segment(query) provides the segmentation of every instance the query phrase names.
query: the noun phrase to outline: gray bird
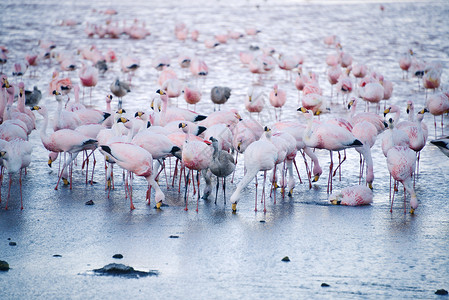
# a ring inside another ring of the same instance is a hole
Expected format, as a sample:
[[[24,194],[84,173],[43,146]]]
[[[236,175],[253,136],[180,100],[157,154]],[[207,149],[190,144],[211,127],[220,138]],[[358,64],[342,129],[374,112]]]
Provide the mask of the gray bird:
[[[220,109],[220,105],[226,103],[230,97],[231,95],[231,88],[218,86],[216,86],[211,89],[211,99],[214,104],[218,104],[219,106],[219,111]],[[214,106],[214,110],[215,112],[215,108]]]
[[[131,91],[128,84],[122,81],[121,82],[118,78],[110,85],[110,89],[113,94],[117,97],[119,98],[118,110],[122,108],[122,97],[124,97],[128,92],[132,92]]]
[[[233,173],[235,169],[235,164],[234,159],[232,155],[226,151],[218,149],[218,140],[213,137],[210,137],[210,142],[211,140],[214,150],[213,157],[211,162],[209,166],[210,171],[217,177],[216,193],[215,200],[215,205],[217,201],[219,182],[219,178],[224,178],[223,183],[224,203],[226,203],[225,188],[226,190],[226,177]]]
[[[41,92],[37,87],[38,86],[34,86],[33,91],[30,91],[26,90],[25,93],[25,104],[28,106],[34,106],[38,104],[42,97],[42,93]]]

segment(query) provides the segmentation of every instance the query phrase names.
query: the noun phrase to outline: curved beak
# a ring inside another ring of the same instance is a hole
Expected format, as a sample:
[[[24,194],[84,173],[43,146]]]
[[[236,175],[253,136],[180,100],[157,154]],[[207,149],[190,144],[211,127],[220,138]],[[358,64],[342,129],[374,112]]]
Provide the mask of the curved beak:
[[[236,207],[237,203],[232,203],[232,211],[235,212],[236,212]]]
[[[160,209],[162,205],[162,201],[159,201],[156,205],[156,209]]]

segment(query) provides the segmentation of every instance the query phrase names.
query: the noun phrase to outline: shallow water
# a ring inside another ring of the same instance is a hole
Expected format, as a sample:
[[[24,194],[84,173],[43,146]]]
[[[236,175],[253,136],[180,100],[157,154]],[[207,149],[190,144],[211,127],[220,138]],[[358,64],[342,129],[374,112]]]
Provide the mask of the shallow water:
[[[38,132],[34,131],[29,140],[34,144],[33,161],[23,182],[24,210],[20,211],[16,177],[8,210],[0,210],[0,260],[8,261],[12,270],[0,274],[0,293],[9,299],[26,298],[121,298],[129,296],[160,299],[187,298],[193,299],[284,298],[354,299],[359,298],[433,298],[437,288],[449,289],[449,228],[448,201],[449,159],[435,147],[427,145],[422,152],[416,190],[420,205],[415,215],[404,214],[402,187],[397,195],[393,211],[389,212],[389,174],[380,147],[381,135],[372,150],[375,163],[374,204],[367,207],[339,207],[328,205],[326,187],[329,153],[323,150],[316,151],[324,171],[321,179],[309,191],[307,183],[297,184],[292,198],[277,196],[277,205],[268,200],[266,213],[254,211],[254,186],[250,185],[242,194],[236,215],[231,213],[230,204],[224,205],[221,192],[217,206],[211,201],[200,201],[199,213],[195,212],[193,199],[187,212],[183,210],[183,199],[173,187],[166,194],[168,206],[158,211],[144,204],[146,183],[137,177],[134,181],[135,210],[130,213],[119,170],[116,174],[116,188],[108,199],[104,189],[103,161],[99,153],[94,185],[85,185],[79,165],[74,173],[74,188],[61,187],[57,192],[53,189],[57,179],[57,163],[51,170],[46,165],[47,155],[40,141]],[[247,88],[257,80],[239,62],[238,53],[254,45],[261,47],[272,46],[279,52],[302,54],[305,58],[304,70],[317,72],[326,96],[330,97],[330,88],[325,75],[325,56],[333,51],[323,44],[324,35],[337,34],[355,62],[366,63],[395,84],[391,103],[405,107],[406,100],[413,99],[418,110],[425,104],[425,92],[419,89],[415,78],[404,80],[397,61],[400,54],[411,48],[424,60],[441,62],[445,70],[449,63],[448,16],[449,5],[445,3],[387,3],[382,14],[377,3],[333,4],[255,1],[179,2],[150,3],[141,0],[133,6],[117,1],[78,1],[62,6],[54,0],[25,5],[14,1],[1,1],[0,43],[8,47],[10,60],[4,69],[10,73],[12,63],[36,47],[38,39],[54,40],[58,50],[74,52],[77,47],[94,44],[101,50],[113,49],[119,56],[131,54],[141,58],[141,66],[133,79],[132,92],[124,98],[124,107],[131,111],[146,108],[156,89],[158,74],[151,66],[152,59],[163,52],[172,57],[172,65],[179,74],[183,74],[175,61],[179,53],[190,51],[205,59],[210,71],[205,81],[199,80],[204,97],[195,109],[206,115],[214,111],[208,93],[214,85],[231,86],[232,95],[225,108],[236,108],[248,119],[243,103]],[[144,19],[152,35],[143,40],[87,38],[83,32],[86,22],[101,24],[108,18],[98,11],[114,7],[119,13],[112,20]],[[297,119],[297,91],[281,70],[276,70],[256,86],[268,93],[276,80],[288,92],[288,100],[282,115],[282,120]],[[91,271],[114,261],[129,265],[138,270],[159,270],[160,276],[135,279],[92,275]],[[257,36],[233,40],[212,50],[206,49],[202,41],[228,29],[242,31],[251,25],[263,31]],[[348,150],[341,181],[334,180],[334,191],[358,183],[359,157],[355,151]],[[99,81],[92,93],[92,105],[100,109],[105,107],[104,98],[113,79],[120,75],[118,62]],[[181,21],[200,31],[200,43],[176,41],[173,32],[175,24]],[[55,65],[44,64],[38,67],[38,78],[23,78],[28,89],[35,85],[45,91]],[[274,113],[266,107],[260,117],[262,125],[274,124]],[[331,105],[332,115],[347,116],[340,99]],[[56,26],[64,18],[78,19],[82,24],[74,27]],[[429,126],[429,139],[434,139],[433,118],[427,115],[423,121]],[[54,98],[45,93],[41,102],[54,110]],[[306,178],[302,159],[298,158],[301,178]],[[237,182],[244,175],[241,162],[236,173]],[[121,262],[111,258],[116,252],[125,255]],[[7,180],[3,181],[2,196],[7,195]],[[236,186],[228,184],[227,199]],[[443,72],[442,83],[447,89],[447,74]],[[94,200],[95,206],[85,206],[87,200]],[[77,71],[69,76],[78,83]],[[285,256],[290,256],[290,263],[280,261]],[[166,192],[166,184],[163,178],[160,184]],[[9,237],[18,246],[9,246]],[[331,287],[320,287],[323,282]]]

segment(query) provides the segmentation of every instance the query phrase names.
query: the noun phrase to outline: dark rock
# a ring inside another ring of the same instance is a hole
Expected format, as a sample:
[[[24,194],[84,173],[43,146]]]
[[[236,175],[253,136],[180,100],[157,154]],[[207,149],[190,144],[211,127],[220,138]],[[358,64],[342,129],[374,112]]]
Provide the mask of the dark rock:
[[[11,238],[7,238],[7,240],[11,240]]]
[[[123,257],[123,255],[121,254],[115,254],[111,257],[117,259],[122,259]]]
[[[260,223],[265,223],[267,221],[263,220],[260,220]]]
[[[85,205],[94,205],[94,204],[93,200],[88,200],[90,201],[85,202]]]
[[[281,261],[286,262],[290,262],[290,260],[288,256],[285,256],[284,259],[283,257]]]
[[[15,246],[18,244],[15,242],[9,242],[9,245],[11,246]]]
[[[0,271],[8,271],[10,269],[9,264],[5,261],[0,260]]]
[[[56,254],[52,256],[55,257],[59,257],[57,258],[62,257],[62,255]]]
[[[120,276],[132,278],[136,278],[150,276],[158,276],[159,272],[154,270],[150,270],[149,272],[142,271],[138,271],[133,268],[132,267],[121,264],[111,263],[99,269],[95,269],[92,271],[100,275]]]
[[[437,295],[448,295],[448,291],[444,289],[439,289],[434,293]]]
[[[175,235],[170,235],[169,238],[179,238],[179,236]]]
[[[330,285],[326,283],[322,283],[321,286],[322,287],[330,287]]]

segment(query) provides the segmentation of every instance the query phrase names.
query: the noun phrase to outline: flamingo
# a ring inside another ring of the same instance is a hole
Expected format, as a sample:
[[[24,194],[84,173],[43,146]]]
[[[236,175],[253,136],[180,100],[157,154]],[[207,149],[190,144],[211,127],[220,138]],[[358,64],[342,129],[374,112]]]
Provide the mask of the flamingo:
[[[5,207],[5,209],[8,209],[8,201],[9,201],[12,182],[12,177],[14,173],[20,173],[19,181],[20,189],[21,209],[23,209],[22,192],[22,169],[26,168],[30,165],[31,161],[31,155],[33,148],[30,142],[18,139],[16,139],[9,142],[4,142],[0,147],[0,156],[3,165],[6,169],[9,175],[9,182],[8,195]]]
[[[127,93],[131,92],[130,88],[128,83],[121,81],[117,78],[111,83],[110,88],[111,92],[117,97],[119,98],[118,104],[118,108],[121,109],[122,107],[122,99]]]
[[[414,214],[415,209],[418,207],[418,203],[416,195],[411,178],[415,170],[416,162],[416,156],[415,152],[406,146],[395,146],[389,150],[387,154],[387,166],[391,176],[397,181],[402,183],[404,187],[404,211],[405,213],[406,197],[405,191],[411,194],[410,207],[410,213]],[[390,212],[392,212],[393,200],[391,204]]]
[[[48,113],[46,107],[34,106],[31,110],[36,110],[44,119],[44,123],[40,130],[41,141],[46,149],[53,152],[61,152],[68,153],[70,156],[69,160],[65,162],[63,167],[59,176],[58,182],[55,188],[56,191],[60,180],[63,176],[65,170],[77,156],[80,151],[87,150],[92,150],[96,148],[97,144],[97,140],[88,137],[77,131],[69,129],[61,129],[56,131],[51,134],[46,134],[48,123]],[[63,178],[64,184],[68,184],[67,178]],[[71,188],[71,181],[70,186]]]
[[[126,179],[126,191],[130,199],[130,208],[131,210],[135,209],[132,199],[132,174],[144,177],[147,181],[149,185],[155,189],[155,194],[156,208],[160,209],[165,198],[164,194],[157,183],[154,179],[153,166],[153,159],[151,154],[146,150],[138,146],[131,143],[116,142],[106,145],[100,145],[100,151],[104,155],[109,157],[117,163],[117,164],[128,172]],[[147,199],[149,199],[149,188],[147,194]]]
[[[195,106],[196,108],[196,104],[201,100],[202,94],[200,90],[192,86],[190,86],[186,85],[183,90],[184,98],[187,103]]]
[[[428,110],[434,117],[435,136],[436,138],[436,116],[440,116],[441,114],[441,129],[442,135],[444,135],[443,116],[445,113],[449,112],[449,92],[445,90],[445,92],[434,94],[429,97],[426,101],[426,107]]]
[[[355,138],[356,138],[364,144],[360,147],[356,147],[355,150],[362,156],[363,154],[363,159],[366,163],[366,182],[369,188],[373,189],[372,183],[374,179],[373,162],[371,153],[371,149],[375,143],[378,132],[375,126],[371,123],[367,121],[361,121],[354,126],[352,132]],[[360,165],[360,179],[363,175],[363,164],[361,158]]]
[[[355,185],[357,186],[352,186],[344,188],[340,192],[334,193],[329,196],[329,200],[332,204],[337,205],[355,206],[366,205],[370,205],[373,201],[373,193],[371,189],[361,185]]]
[[[223,184],[224,202],[226,205],[226,177],[233,173],[235,169],[235,164],[233,156],[226,151],[219,149],[219,141],[211,136],[210,140],[212,143],[214,151],[212,157],[209,167],[211,173],[217,177],[216,193],[215,198],[215,205],[217,201],[219,183],[219,178],[223,178]]]
[[[178,79],[177,73],[172,69],[167,67],[164,67],[159,75],[158,80],[158,85],[161,86],[168,80],[171,79]]]
[[[313,182],[317,182],[322,173],[322,170],[317,157],[312,149],[306,146],[303,138],[306,125],[296,122],[289,121],[287,122],[278,122],[273,125],[273,129],[275,134],[279,132],[288,133],[295,138],[296,142],[296,149],[302,152],[309,182],[309,189],[313,188],[312,187],[312,182],[311,178],[313,173]],[[313,168],[312,173],[310,173],[307,161],[305,155],[309,156],[313,163]],[[292,162],[293,162],[299,178],[300,180],[299,172],[295,161],[293,158]]]
[[[74,130],[74,129],[82,124],[81,120],[78,115],[74,112],[68,111],[62,108],[62,94],[55,90],[53,93],[58,104],[56,115],[53,121],[53,127],[54,131],[56,131],[62,129],[70,129]]]
[[[279,89],[278,84],[274,84],[273,88],[270,92],[269,97],[270,104],[274,107],[276,120],[279,121],[281,117],[282,112],[282,108],[285,104],[287,99],[286,92],[285,90],[281,89]],[[279,117],[278,116],[276,112],[276,108],[280,108]]]
[[[352,97],[348,104],[348,109],[350,109],[350,120],[349,118],[350,123],[354,126],[358,123],[364,121],[366,121],[372,124],[376,127],[377,131],[378,135],[379,134],[384,131],[387,126],[385,123],[383,118],[379,115],[375,113],[371,112],[362,112],[356,113],[357,107],[358,99],[354,97]]]
[[[218,105],[219,111],[221,106],[221,105],[226,103],[230,97],[231,95],[231,88],[228,87],[216,86],[211,89],[211,99],[214,104],[214,112],[215,110],[215,105]]]
[[[369,82],[365,84],[359,89],[359,94],[362,99],[367,102],[368,112],[369,110],[369,103],[373,103],[378,104],[384,97],[384,87],[378,82]]]
[[[328,80],[331,85],[331,100],[333,96],[333,86],[337,84],[339,79],[342,74],[342,72],[341,68],[339,64],[332,66],[328,69],[327,76]]]
[[[331,162],[330,162],[327,192],[332,192],[333,161],[332,156],[333,151],[340,151],[348,148],[359,147],[363,145],[359,140],[355,138],[353,134],[348,130],[335,124],[327,123],[318,124],[313,129],[313,113],[301,107],[297,110],[304,113],[307,121],[307,127],[304,133],[304,137],[303,138],[306,145],[311,148],[324,149],[328,150],[330,153]]]
[[[278,158],[278,151],[271,141],[271,129],[267,127],[264,128],[264,133],[260,139],[252,143],[246,148],[244,156],[244,163],[246,171],[245,175],[238,184],[236,189],[230,199],[232,206],[232,211],[235,212],[237,204],[239,200],[241,191],[253,180],[259,171],[264,171],[263,193],[262,198],[264,202],[264,211],[266,211],[265,202],[265,192],[266,172],[274,168],[276,161]],[[255,211],[257,211],[257,193],[256,196],[256,202]]]
[[[182,122],[178,124],[183,130],[186,135],[184,143],[182,147],[182,161],[185,167],[191,170],[197,170],[197,179],[198,191],[197,206],[196,211],[198,211],[198,204],[200,196],[199,189],[200,184],[199,181],[199,172],[208,168],[211,161],[213,152],[211,147],[208,146],[206,142],[201,142],[194,140],[190,140],[190,132],[187,124]],[[186,209],[187,211],[187,192],[188,184],[186,184]],[[186,183],[188,180],[189,174],[187,176]]]
[[[83,87],[89,87],[90,89],[90,101],[91,99],[93,86],[94,87],[97,85],[99,72],[98,73],[98,69],[92,66],[88,66],[84,65],[83,66],[79,71],[79,75],[80,81]],[[83,98],[84,96],[84,91],[83,93]]]
[[[403,72],[403,79],[404,77],[404,71],[407,75],[408,78],[408,71],[411,66],[412,62],[412,60],[411,56],[413,55],[413,51],[410,49],[407,53],[403,54],[399,59],[399,65]]]
[[[438,138],[440,139],[431,140],[430,143],[438,147],[445,155],[449,157],[449,136],[445,136],[447,137]]]
[[[264,104],[265,95],[263,92],[255,90],[253,86],[249,87],[247,92],[247,96],[245,99],[245,107],[248,112],[253,113],[255,112],[259,114],[263,110],[265,103]]]

